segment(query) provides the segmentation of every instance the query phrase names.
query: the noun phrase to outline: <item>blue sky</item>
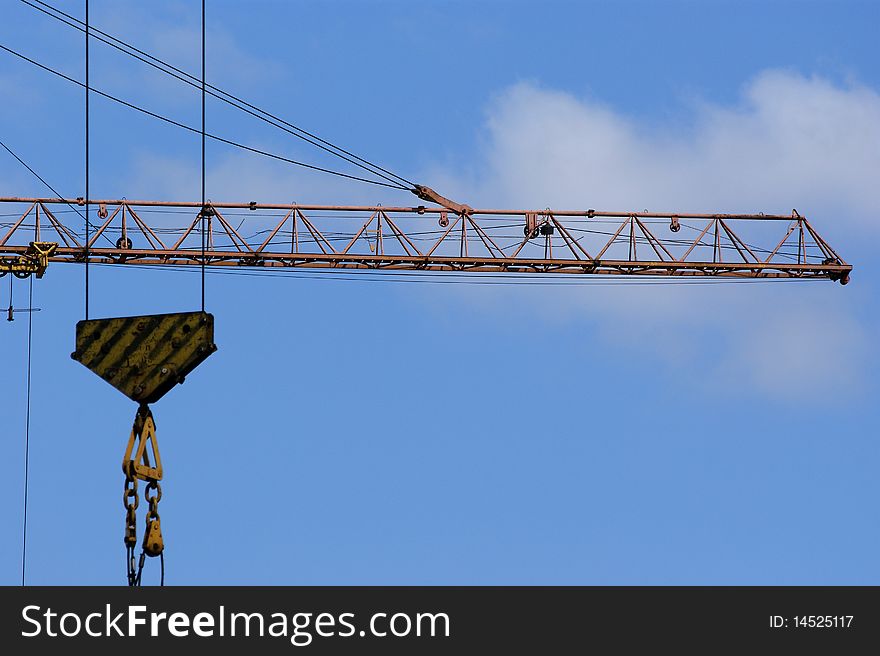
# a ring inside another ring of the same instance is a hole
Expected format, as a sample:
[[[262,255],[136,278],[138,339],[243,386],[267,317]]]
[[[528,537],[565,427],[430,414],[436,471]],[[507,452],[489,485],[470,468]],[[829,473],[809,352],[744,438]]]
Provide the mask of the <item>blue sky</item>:
[[[880,584],[877,467],[878,273],[872,259],[880,207],[875,189],[880,169],[880,78],[876,35],[880,6],[871,2],[336,2],[208,2],[208,80],[455,199],[481,206],[785,212],[796,206],[855,268],[851,284],[630,287],[496,287],[214,276],[208,278],[208,309],[216,315],[218,352],[154,408],[166,475],[161,508],[171,584]],[[68,357],[83,308],[81,268],[54,264],[35,287],[28,579],[33,584],[123,584],[121,461],[135,407]],[[91,184],[93,196],[193,200],[199,196],[198,138],[94,99]],[[0,52],[0,137],[67,196],[83,195],[82,92]],[[407,195],[341,182],[210,145],[207,195],[216,201],[411,203]],[[0,326],[2,449],[0,453],[0,584],[20,581],[26,319]],[[198,2],[91,2],[94,24],[195,73],[198,69]],[[187,273],[94,267],[93,317],[198,309],[198,277]],[[189,123],[199,120],[199,96],[96,44],[93,50],[93,85]],[[82,38],[15,0],[2,0],[1,43],[81,78]],[[209,103],[209,129],[321,165],[325,159],[264,126]],[[44,195],[40,184],[2,152],[0,195]],[[16,306],[25,300],[27,283],[15,282]],[[8,303],[8,278],[2,279],[0,305]],[[82,3],[64,3],[66,11],[82,16]]]

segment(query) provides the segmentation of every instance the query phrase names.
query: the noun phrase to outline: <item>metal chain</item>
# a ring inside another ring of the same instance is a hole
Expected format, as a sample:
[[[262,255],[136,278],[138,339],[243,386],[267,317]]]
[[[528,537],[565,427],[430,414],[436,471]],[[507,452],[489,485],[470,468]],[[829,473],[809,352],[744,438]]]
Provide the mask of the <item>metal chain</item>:
[[[147,485],[144,494],[145,499],[149,504],[149,509],[147,513],[146,520],[145,534],[143,544],[143,549],[146,554],[150,556],[157,556],[163,553],[164,546],[161,534],[161,524],[158,509],[158,504],[162,497],[162,489],[157,480],[150,480]],[[154,490],[155,494],[151,496],[150,492]]]
[[[126,510],[124,542],[126,546],[127,576],[129,586],[137,585],[138,577],[135,572],[135,564],[134,551],[137,540],[136,519],[136,511],[139,505],[138,488],[138,478],[131,476],[131,469],[129,466],[124,483],[123,504]]]
[[[157,478],[145,475],[145,469],[139,468],[140,450],[133,458],[131,454],[136,441],[145,439],[145,423],[148,416],[152,425],[152,416],[146,406],[141,406],[136,417],[123,464],[123,470],[125,474],[123,504],[126,510],[124,541],[126,548],[127,576],[128,586],[140,586],[146,557],[160,556],[161,566],[161,575],[160,584],[164,586],[164,545],[161,532],[161,522],[158,510],[158,505],[162,497],[162,489]],[[140,557],[136,563],[135,552],[137,544],[137,509],[139,505],[138,486],[138,479],[146,481],[144,497],[149,506],[146,517],[145,530]],[[150,473],[156,472],[161,478],[161,468],[157,465],[158,469],[149,469]],[[156,452],[158,456],[158,446]]]

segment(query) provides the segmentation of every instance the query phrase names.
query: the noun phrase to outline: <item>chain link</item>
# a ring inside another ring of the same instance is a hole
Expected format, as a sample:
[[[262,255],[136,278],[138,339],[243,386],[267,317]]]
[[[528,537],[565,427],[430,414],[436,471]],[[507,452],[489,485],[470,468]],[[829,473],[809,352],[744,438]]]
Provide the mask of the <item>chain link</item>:
[[[157,556],[163,553],[164,546],[161,534],[161,524],[158,511],[158,504],[162,497],[162,491],[158,481],[150,480],[147,485],[144,494],[145,498],[149,504],[149,510],[147,514],[143,549],[146,554],[150,556]],[[150,495],[151,490],[157,491],[154,495]]]
[[[126,510],[124,540],[126,547],[127,577],[129,586],[137,585],[137,575],[135,571],[135,563],[134,550],[137,542],[136,511],[139,505],[138,488],[138,480],[131,475],[131,468],[128,466],[124,483],[123,505]]]
[[[126,477],[124,484],[123,505],[126,510],[125,531],[125,535],[124,540],[126,545],[133,546],[136,542],[136,511],[139,505],[138,488],[138,480],[135,478]]]
[[[161,533],[161,523],[158,510],[158,505],[162,498],[162,489],[158,479],[146,476],[144,471],[138,471],[136,459],[129,459],[136,439],[144,439],[142,432],[146,416],[152,421],[152,416],[147,406],[141,406],[136,417],[123,464],[123,469],[125,476],[123,498],[123,505],[125,509],[125,526],[124,541],[126,548],[127,576],[129,586],[140,586],[143,569],[146,557],[160,556],[161,564],[161,585],[164,585],[164,544]],[[136,563],[135,552],[137,541],[137,509],[139,505],[138,486],[138,479],[146,481],[143,497],[149,506],[146,516],[145,532],[140,556]],[[161,468],[158,474],[161,478]]]

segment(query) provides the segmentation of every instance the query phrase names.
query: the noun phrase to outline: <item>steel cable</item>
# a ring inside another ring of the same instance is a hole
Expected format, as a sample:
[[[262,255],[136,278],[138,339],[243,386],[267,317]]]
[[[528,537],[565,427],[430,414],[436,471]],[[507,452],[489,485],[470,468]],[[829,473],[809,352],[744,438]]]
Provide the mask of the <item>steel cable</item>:
[[[310,164],[250,146],[210,133],[206,133],[207,138],[253,153],[290,164],[344,178],[384,187],[405,191],[411,191],[407,187],[345,173]],[[154,112],[92,87],[91,92],[148,116],[196,134],[201,134],[201,130]],[[0,49],[33,65],[81,87],[85,87],[84,83],[61,72],[24,55],[0,43]]]
[[[237,96],[211,85],[207,85],[209,95],[318,148],[398,186],[403,182],[406,189],[411,190],[415,187],[415,183],[326,140],[244,100]],[[197,89],[200,89],[200,79],[175,66],[128,43],[108,33],[92,28],[93,38],[174,78]],[[82,21],[46,3],[34,0],[39,4],[61,15],[56,15],[26,0],[20,0],[25,4],[66,25],[82,31]]]

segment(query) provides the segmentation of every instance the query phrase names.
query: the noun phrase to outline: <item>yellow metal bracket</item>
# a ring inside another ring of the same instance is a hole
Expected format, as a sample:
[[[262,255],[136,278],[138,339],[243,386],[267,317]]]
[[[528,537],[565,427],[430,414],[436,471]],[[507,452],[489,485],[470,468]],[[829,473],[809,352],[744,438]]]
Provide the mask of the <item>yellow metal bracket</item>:
[[[0,276],[10,273],[20,278],[25,278],[35,274],[40,279],[45,272],[49,262],[49,258],[54,254],[58,246],[56,242],[31,242],[24,254],[14,257],[0,258]]]
[[[123,499],[126,510],[124,539],[127,551],[129,585],[140,585],[142,567],[146,557],[161,556],[164,550],[164,541],[162,536],[158,505],[162,497],[162,489],[159,483],[162,477],[162,466],[156,436],[156,429],[150,408],[143,402],[138,409],[122,462],[122,468],[125,475],[125,490]],[[137,489],[139,479],[147,482],[144,498],[149,504],[146,520],[145,531],[139,565],[135,565],[133,552],[136,542],[136,511],[138,504]]]
[[[158,481],[162,479],[162,466],[156,436],[156,428],[149,406],[141,405],[137,413],[122,463],[123,472],[129,477],[147,481]],[[148,442],[150,446],[150,453],[146,450]],[[151,452],[153,464],[151,464],[150,454]]]

